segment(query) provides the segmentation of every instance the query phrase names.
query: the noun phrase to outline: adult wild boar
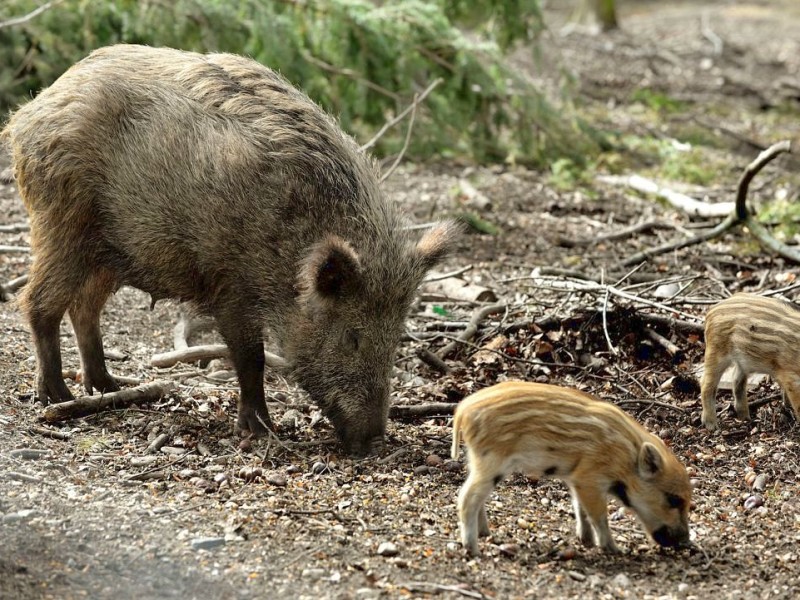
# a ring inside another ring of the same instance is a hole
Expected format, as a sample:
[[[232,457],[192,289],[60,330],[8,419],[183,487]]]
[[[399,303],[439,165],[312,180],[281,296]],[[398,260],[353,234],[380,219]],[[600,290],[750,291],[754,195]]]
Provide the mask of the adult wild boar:
[[[99,317],[108,296],[122,285],[135,286],[154,297],[188,301],[213,318],[228,346],[239,380],[238,429],[262,434],[271,425],[263,389],[263,331],[268,330],[281,347],[293,375],[332,422],[346,451],[359,455],[375,449],[384,438],[392,361],[410,303],[425,272],[447,252],[454,228],[443,222],[415,241],[395,207],[381,196],[375,165],[326,113],[278,74],[252,60],[229,54],[202,54],[132,45],[117,45],[95,51],[13,115],[3,133],[10,140],[17,183],[30,216],[34,262],[20,303],[30,323],[38,361],[37,394],[43,402],[68,400],[72,395],[63,380],[58,326],[67,311],[77,338],[87,392],[118,389],[105,366]]]

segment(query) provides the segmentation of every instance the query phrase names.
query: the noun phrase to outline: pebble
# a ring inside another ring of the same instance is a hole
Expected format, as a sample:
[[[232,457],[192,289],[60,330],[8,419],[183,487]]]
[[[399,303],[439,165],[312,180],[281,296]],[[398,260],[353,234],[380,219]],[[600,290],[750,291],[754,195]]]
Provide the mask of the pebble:
[[[243,466],[238,472],[238,477],[246,481],[251,482],[256,480],[262,477],[263,473],[262,469],[260,467],[248,466]]]
[[[379,546],[377,550],[377,554],[386,557],[391,557],[396,556],[400,553],[397,545],[392,542],[382,542]]]
[[[192,539],[190,543],[192,548],[195,550],[210,550],[225,544],[225,539],[221,537],[206,537],[202,538],[198,538]]]
[[[570,570],[568,571],[567,572],[568,576],[574,580],[578,581],[582,581],[581,582],[586,580],[586,575],[578,571]]]
[[[506,544],[501,544],[498,548],[501,554],[508,557],[512,558],[516,556],[519,552],[519,545],[514,543],[504,543]]]
[[[428,474],[431,472],[431,468],[429,466],[425,465],[420,465],[416,467],[415,467],[413,471],[414,475],[423,475]]]
[[[755,479],[753,483],[753,489],[757,491],[762,492],[766,489],[768,481],[768,476],[763,473],[758,475]]]
[[[176,456],[181,455],[186,453],[186,449],[177,447],[168,446],[164,446],[160,448],[160,452],[164,453],[164,454]]]
[[[4,515],[2,519],[3,522],[7,523],[24,521],[29,519],[38,515],[38,511],[34,509],[25,509],[13,513],[9,513]]]
[[[441,467],[444,461],[439,455],[435,454],[431,454],[426,457],[425,462],[429,467]]]
[[[745,510],[752,510],[762,506],[764,501],[762,497],[757,494],[753,494],[755,495],[750,496],[745,500],[744,505]]]
[[[324,569],[320,568],[305,568],[301,573],[302,578],[315,579],[320,579],[328,573]]]
[[[266,479],[267,483],[274,486],[279,487],[285,487],[287,484],[287,479],[284,475],[277,473],[273,473],[268,475]]]
[[[129,462],[133,466],[146,466],[154,463],[158,461],[159,457],[152,455],[147,455],[143,456],[137,456],[131,457]]]
[[[248,452],[252,449],[252,442],[250,437],[246,437],[241,439],[238,446],[241,451]]]
[[[297,474],[302,472],[302,470],[299,466],[292,464],[286,468],[286,470],[287,474],[292,475]]]
[[[289,431],[298,429],[299,424],[302,423],[303,415],[296,409],[288,409],[283,414],[279,422],[279,428],[285,431]]]
[[[565,561],[574,559],[578,555],[575,549],[571,547],[567,547],[557,553],[556,559],[561,561]]]
[[[678,595],[684,596],[686,595],[690,588],[689,584],[683,582],[678,585],[677,591],[678,590]]]
[[[752,487],[755,481],[757,476],[755,472],[753,471],[748,471],[745,475],[745,479],[744,477],[745,482],[748,487]]]
[[[316,461],[312,466],[311,471],[314,474],[320,474],[331,471],[329,467],[326,463],[320,461]]]
[[[463,465],[458,461],[450,459],[444,462],[443,467],[444,470],[450,472],[459,472],[463,470]]]
[[[612,580],[612,584],[617,587],[622,588],[628,588],[631,584],[630,578],[623,573],[618,573]]]

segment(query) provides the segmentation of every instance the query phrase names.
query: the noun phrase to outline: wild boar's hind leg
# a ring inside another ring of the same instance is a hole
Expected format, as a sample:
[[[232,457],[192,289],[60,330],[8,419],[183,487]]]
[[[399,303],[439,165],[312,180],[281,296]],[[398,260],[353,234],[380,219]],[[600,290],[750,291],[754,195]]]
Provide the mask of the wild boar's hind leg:
[[[247,309],[226,311],[216,317],[218,328],[230,351],[231,358],[239,380],[240,392],[238,407],[237,430],[248,431],[255,435],[265,435],[273,426],[266,406],[264,390],[264,369],[265,363],[263,342],[261,338],[256,338],[241,323],[242,315],[248,314]]]
[[[106,369],[100,325],[100,315],[108,297],[116,288],[116,280],[111,272],[104,269],[95,270],[86,279],[70,305],[68,312],[77,340],[82,363],[84,387],[87,393],[91,395],[94,389],[104,393],[118,390],[119,386]]]
[[[784,402],[788,402],[794,411],[795,419],[800,423],[800,377],[794,372],[780,371],[776,373],[776,378],[783,388]]]
[[[21,305],[28,318],[37,358],[37,394],[40,401],[45,404],[70,400],[74,397],[62,379],[62,362],[60,350],[60,323],[78,286],[72,284],[72,277],[57,258],[40,249],[30,270],[29,283],[25,286],[21,299]]]

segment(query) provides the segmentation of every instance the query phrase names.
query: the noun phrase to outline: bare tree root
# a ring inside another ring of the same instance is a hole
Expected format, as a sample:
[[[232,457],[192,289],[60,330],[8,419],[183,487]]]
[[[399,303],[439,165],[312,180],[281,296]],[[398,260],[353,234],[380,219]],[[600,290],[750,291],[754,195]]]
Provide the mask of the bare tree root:
[[[86,396],[70,401],[49,405],[44,411],[41,420],[49,423],[53,423],[99,413],[108,410],[124,409],[132,405],[156,401],[175,389],[176,385],[173,381],[157,381],[152,383],[132,388],[110,393],[93,396]]]
[[[791,151],[791,144],[788,140],[774,144],[762,152],[746,167],[738,184],[736,200],[733,213],[717,226],[698,236],[652,248],[638,253],[620,262],[620,266],[627,267],[668,252],[700,243],[713,239],[721,235],[734,226],[741,224],[767,249],[789,260],[800,263],[800,253],[772,237],[762,225],[757,222],[747,210],[746,199],[750,183],[754,176],[776,157],[780,154]]]

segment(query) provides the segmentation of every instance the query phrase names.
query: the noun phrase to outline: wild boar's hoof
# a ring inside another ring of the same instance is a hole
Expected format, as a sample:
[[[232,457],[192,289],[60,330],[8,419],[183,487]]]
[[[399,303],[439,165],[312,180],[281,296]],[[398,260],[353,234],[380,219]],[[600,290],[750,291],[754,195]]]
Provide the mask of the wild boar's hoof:
[[[75,399],[63,380],[60,377],[51,381],[40,378],[37,385],[37,399],[45,406],[51,403],[57,403],[69,401]]]
[[[262,409],[249,409],[240,407],[237,422],[237,431],[242,432],[248,432],[257,437],[266,435],[274,429],[272,422],[266,407]]]

